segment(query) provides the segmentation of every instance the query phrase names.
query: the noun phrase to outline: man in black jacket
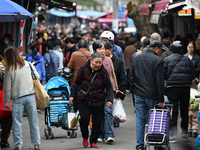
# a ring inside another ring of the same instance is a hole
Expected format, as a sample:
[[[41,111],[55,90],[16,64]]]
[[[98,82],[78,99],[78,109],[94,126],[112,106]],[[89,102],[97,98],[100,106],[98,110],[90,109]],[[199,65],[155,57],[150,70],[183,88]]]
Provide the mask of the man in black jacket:
[[[138,150],[143,150],[144,148],[144,138],[145,124],[147,123],[148,115],[149,110],[153,108],[157,103],[159,107],[163,107],[165,105],[164,100],[164,85],[163,66],[163,62],[162,58],[158,57],[162,54],[162,50],[163,46],[161,42],[157,41],[152,41],[148,50],[145,52],[139,55],[137,55],[131,65],[129,77],[130,88],[134,93],[135,102],[136,118],[136,139],[137,137],[136,148]]]
[[[105,49],[106,49],[105,54],[106,56],[111,58],[113,63],[115,73],[116,77],[119,90],[123,92],[124,94],[126,91],[126,78],[124,68],[123,61],[113,54],[112,53],[112,45],[108,42],[106,40]]]
[[[192,62],[187,56],[182,56],[183,52],[183,46],[181,42],[180,41],[176,41],[171,44],[170,48],[173,54],[172,54],[164,59],[164,77],[167,82],[167,96],[169,100],[170,103],[173,104],[172,116],[171,125],[171,134],[173,142],[176,142],[177,138],[178,131],[177,128],[177,121],[179,106],[179,101],[180,103],[180,111],[182,120],[181,123],[182,135],[182,139],[187,139],[186,132],[187,134],[188,122],[188,111],[190,95],[190,86],[192,82],[192,81],[195,77],[195,71]]]
[[[108,57],[110,57],[113,63],[115,74],[116,77],[119,90],[124,93],[126,92],[126,77],[124,69],[123,61],[119,58],[113,54],[112,53],[112,46],[109,42],[105,41],[106,42],[105,46],[106,52],[105,50],[105,55]],[[114,127],[119,127],[119,123],[114,121]]]

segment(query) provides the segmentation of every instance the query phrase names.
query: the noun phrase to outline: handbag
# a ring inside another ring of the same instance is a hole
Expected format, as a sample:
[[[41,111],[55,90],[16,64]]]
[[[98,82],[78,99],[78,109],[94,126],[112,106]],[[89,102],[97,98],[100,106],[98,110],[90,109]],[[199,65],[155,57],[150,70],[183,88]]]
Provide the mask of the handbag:
[[[33,69],[29,63],[30,69],[31,67],[31,71],[33,75],[32,79],[33,77],[33,82],[35,90],[35,94],[36,104],[38,109],[44,109],[48,106],[50,102],[50,98],[49,96],[40,82],[38,78],[36,78],[36,76],[33,70]]]
[[[92,79],[90,83],[89,87],[86,92],[80,89],[77,90],[77,93],[76,98],[79,100],[84,100],[87,95],[88,95],[89,91],[90,88],[93,83],[94,79],[96,75],[96,72]]]

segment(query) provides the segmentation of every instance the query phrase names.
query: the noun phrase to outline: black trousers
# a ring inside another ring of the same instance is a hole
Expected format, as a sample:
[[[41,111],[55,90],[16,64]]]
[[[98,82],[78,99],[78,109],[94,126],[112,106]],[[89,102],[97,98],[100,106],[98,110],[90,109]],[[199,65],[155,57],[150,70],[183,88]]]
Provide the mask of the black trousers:
[[[176,135],[178,134],[177,123],[178,117],[179,105],[180,103],[180,110],[181,120],[181,124],[182,134],[186,134],[187,133],[188,125],[188,111],[190,96],[190,87],[188,86],[184,86],[186,87],[171,87],[167,89],[167,96],[169,100],[169,103],[173,104],[173,109],[171,123],[171,136]]]
[[[12,124],[12,116],[7,116],[3,117],[0,117],[0,122],[2,130],[1,137],[1,142],[5,143],[8,142],[9,137],[11,132]]]
[[[82,104],[79,103],[78,105],[79,109],[79,113],[81,117],[80,120],[80,126],[82,134],[82,136],[84,139],[88,139],[89,135],[88,126],[90,120],[90,116],[92,113],[92,129],[90,139],[90,143],[96,143],[98,138],[98,135],[100,131],[101,124],[103,120],[104,107],[103,106],[99,107],[95,107],[91,106],[90,107],[86,105]]]

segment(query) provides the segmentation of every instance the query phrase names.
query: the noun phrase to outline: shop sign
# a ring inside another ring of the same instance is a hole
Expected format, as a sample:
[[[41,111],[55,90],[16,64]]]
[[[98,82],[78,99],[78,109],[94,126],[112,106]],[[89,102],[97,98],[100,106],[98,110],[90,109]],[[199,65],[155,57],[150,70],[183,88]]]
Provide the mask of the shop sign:
[[[195,14],[194,12],[195,15],[194,16],[195,19],[200,19],[200,11],[194,10]]]
[[[184,6],[182,10],[178,11],[178,16],[192,16],[192,9],[190,8],[191,9],[187,9],[187,6]]]

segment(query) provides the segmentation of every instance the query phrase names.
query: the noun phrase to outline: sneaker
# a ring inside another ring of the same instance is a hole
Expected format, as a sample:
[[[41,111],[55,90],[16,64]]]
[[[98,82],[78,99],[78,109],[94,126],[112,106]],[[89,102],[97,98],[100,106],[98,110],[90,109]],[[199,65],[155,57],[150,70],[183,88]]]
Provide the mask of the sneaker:
[[[192,132],[188,132],[187,135],[188,137],[192,137]]]
[[[113,143],[114,142],[114,138],[110,137],[109,137],[104,141],[107,143]]]
[[[83,139],[83,143],[82,143],[84,147],[87,147],[88,145],[88,139]]]
[[[40,150],[40,149],[39,145],[34,145],[34,150]]]
[[[21,150],[23,149],[19,146],[17,147],[15,147],[14,150]]]
[[[96,143],[92,143],[89,145],[93,148],[98,148],[98,145]]]
[[[3,143],[2,141],[1,144],[1,148],[10,148],[10,146],[8,142]]]
[[[173,137],[172,135],[169,141],[171,143],[177,143],[177,136],[175,134]]]
[[[97,141],[98,142],[103,142],[103,139],[102,138],[98,138]]]
[[[182,134],[182,140],[188,140],[188,138],[186,134]]]
[[[193,132],[192,135],[193,138],[195,138],[199,135],[198,134],[197,132]]]

